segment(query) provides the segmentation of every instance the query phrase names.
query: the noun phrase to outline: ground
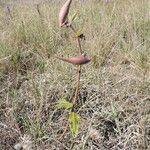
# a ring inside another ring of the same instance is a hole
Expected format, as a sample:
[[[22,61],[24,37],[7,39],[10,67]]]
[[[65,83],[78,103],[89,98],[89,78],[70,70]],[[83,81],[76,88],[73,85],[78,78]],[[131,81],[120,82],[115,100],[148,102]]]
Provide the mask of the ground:
[[[79,133],[74,137],[68,128],[63,138],[59,139],[67,124],[69,110],[59,109],[55,106],[60,99],[70,100],[74,92],[76,80],[77,67],[62,61],[58,60],[55,56],[71,57],[77,55],[78,48],[74,34],[69,28],[60,28],[58,25],[58,13],[64,1],[50,1],[35,3],[13,3],[9,1],[8,7],[6,7],[6,1],[0,4],[0,140],[0,150],[17,150],[21,149],[28,150],[125,150],[150,150],[150,47],[150,4],[148,0],[110,0],[108,4],[100,0],[89,0],[83,1],[77,0],[72,3],[69,16],[69,20],[76,14],[76,18],[72,23],[79,33],[84,33],[86,39],[82,41],[82,47],[91,59],[91,62],[82,67],[80,91],[77,103],[76,110],[80,117],[80,123]]]

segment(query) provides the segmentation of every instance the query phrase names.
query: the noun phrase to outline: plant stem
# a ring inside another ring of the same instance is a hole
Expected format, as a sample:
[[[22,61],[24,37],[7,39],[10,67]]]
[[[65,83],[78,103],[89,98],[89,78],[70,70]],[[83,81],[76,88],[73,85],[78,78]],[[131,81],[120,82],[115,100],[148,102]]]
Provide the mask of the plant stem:
[[[72,112],[74,112],[74,110],[78,96],[80,87],[80,83],[81,71],[81,65],[78,66],[77,79],[77,83],[76,88],[75,95],[72,100],[73,107],[72,108]],[[80,38],[80,36],[79,38],[76,34],[76,31],[72,25],[69,26],[71,29],[75,34],[75,36],[77,36],[77,42],[79,49],[78,53],[79,53],[80,56],[83,52],[82,51],[81,43]]]
[[[81,65],[78,66],[77,79],[77,83],[76,88],[75,95],[72,99],[72,102],[73,106],[71,112],[75,112],[74,108],[75,109],[76,102],[77,100],[80,87],[80,83],[81,71]],[[69,121],[68,121],[63,132],[58,139],[59,140],[61,140],[67,131],[69,125]]]
[[[81,71],[81,65],[78,66],[77,79],[77,83],[76,88],[75,95],[72,100],[73,107],[72,108],[72,112],[74,112],[74,108],[78,97],[80,87],[80,83]]]
[[[67,123],[63,132],[58,139],[59,140],[61,140],[67,131],[69,125],[69,121],[67,121]]]
[[[76,36],[76,31],[72,25],[69,25],[69,26],[75,34]]]
[[[80,37],[79,36],[78,38],[77,33],[73,26],[71,25],[69,26],[71,29],[75,34],[75,36],[77,36],[77,43],[79,47],[79,55],[83,53],[81,45]]]
[[[75,112],[75,107],[79,92],[80,88],[80,84],[81,72],[81,65],[78,65],[77,77],[77,81],[75,93],[74,97],[72,98],[72,102],[73,106],[71,112]],[[70,27],[73,32],[74,32],[75,36],[77,36],[77,45],[78,43],[79,51],[78,52],[80,56],[83,52],[82,51],[81,43],[80,38],[81,37],[78,37],[76,33],[76,31],[72,25],[68,26]],[[69,121],[68,121],[63,132],[59,138],[57,139],[61,140],[67,131],[67,129],[69,125]]]
[[[77,40],[79,48],[79,54],[82,54],[83,53],[82,50],[81,46],[80,37],[77,37]]]

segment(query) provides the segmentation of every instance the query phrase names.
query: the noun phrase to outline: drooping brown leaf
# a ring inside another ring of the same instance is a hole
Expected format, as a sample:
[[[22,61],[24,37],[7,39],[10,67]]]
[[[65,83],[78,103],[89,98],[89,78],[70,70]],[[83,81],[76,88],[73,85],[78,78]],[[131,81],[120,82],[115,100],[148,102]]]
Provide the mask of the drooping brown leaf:
[[[72,0],[67,0],[60,10],[59,15],[59,26],[61,27],[67,23],[67,19],[66,21],[69,11]]]
[[[66,58],[55,56],[59,59],[75,65],[82,65],[87,63],[91,61],[91,59],[90,59],[86,56],[83,54],[77,57]]]

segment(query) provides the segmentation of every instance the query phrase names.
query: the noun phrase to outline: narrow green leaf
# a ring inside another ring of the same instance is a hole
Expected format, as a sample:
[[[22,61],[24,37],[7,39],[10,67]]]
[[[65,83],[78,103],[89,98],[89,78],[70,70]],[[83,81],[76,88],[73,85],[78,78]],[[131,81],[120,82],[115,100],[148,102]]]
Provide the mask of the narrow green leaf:
[[[65,108],[63,109],[68,109],[73,107],[73,104],[69,102],[65,99],[62,99],[57,103],[56,108],[60,109]]]
[[[79,124],[80,117],[77,113],[73,112],[72,111],[69,115],[69,126],[71,131],[73,135],[77,135],[78,134]]]
[[[70,22],[72,22],[76,19],[77,13],[76,11],[70,18],[70,20],[69,18]]]

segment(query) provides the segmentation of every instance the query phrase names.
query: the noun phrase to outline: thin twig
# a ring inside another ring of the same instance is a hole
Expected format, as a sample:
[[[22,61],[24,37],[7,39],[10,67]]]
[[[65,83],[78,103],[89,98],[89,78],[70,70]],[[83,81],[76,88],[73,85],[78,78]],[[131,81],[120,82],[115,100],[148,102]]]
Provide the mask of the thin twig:
[[[75,34],[76,36],[76,31],[74,27],[70,24],[69,26]]]
[[[58,139],[59,140],[61,140],[64,136],[67,131],[69,125],[69,121],[67,121],[67,123],[63,132]]]
[[[82,54],[83,53],[82,50],[81,46],[80,37],[77,37],[77,40],[79,48],[79,54]]]
[[[77,79],[77,83],[76,88],[75,95],[72,100],[73,108],[72,107],[72,112],[74,112],[74,108],[78,97],[80,87],[80,83],[81,71],[81,65],[78,66]]]
[[[75,29],[72,25],[69,25],[69,26],[71,29],[75,34],[76,37],[77,36],[77,42],[77,43],[79,47],[79,54],[82,54],[83,53],[81,45],[80,37],[78,36],[77,35],[77,33]]]
[[[72,100],[73,108],[72,107],[72,112],[74,112],[74,108],[77,100],[80,87],[80,83],[81,71],[81,65],[78,66],[77,79],[77,83],[76,88],[75,95]],[[75,34],[77,37],[77,42],[79,49],[78,53],[79,53],[80,56],[82,53],[82,49],[80,39],[81,38],[76,35],[76,31],[74,27],[71,25],[69,25],[69,26]]]
[[[78,96],[80,87],[80,83],[81,71],[81,65],[78,66],[77,79],[77,83],[76,88],[75,95],[72,100],[73,107],[72,108],[72,112],[74,112],[74,110]],[[70,25],[70,27],[77,37],[77,42],[79,49],[78,53],[79,51],[79,55],[83,54],[82,53],[82,49],[80,39],[81,38],[76,35],[76,31],[72,25]]]

